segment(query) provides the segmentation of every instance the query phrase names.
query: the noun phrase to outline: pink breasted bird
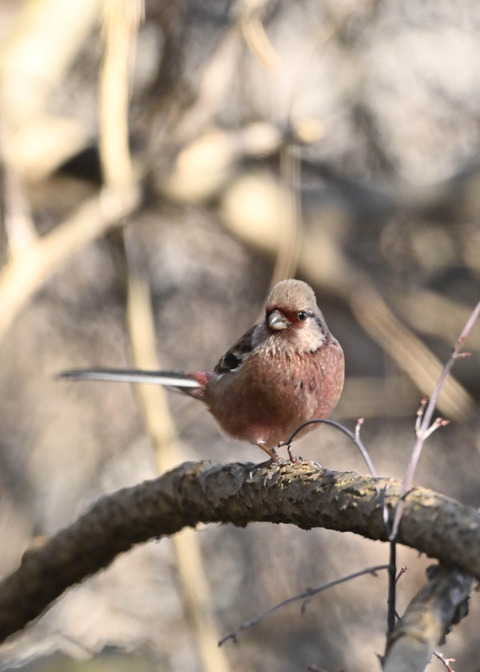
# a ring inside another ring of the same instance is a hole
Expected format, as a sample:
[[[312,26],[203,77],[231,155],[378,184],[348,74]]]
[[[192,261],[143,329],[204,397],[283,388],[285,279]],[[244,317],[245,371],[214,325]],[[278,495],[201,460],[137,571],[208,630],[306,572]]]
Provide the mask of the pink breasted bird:
[[[274,448],[285,443],[302,423],[314,419],[326,419],[338,402],[344,383],[344,355],[341,347],[329,330],[311,287],[302,281],[289,279],[276,284],[268,296],[264,320],[251,328],[222,357],[212,372],[189,372],[149,371],[96,368],[65,371],[58,377],[74,380],[96,380],[159,384],[202,401],[213,415],[224,432],[235,439],[246,440],[258,445],[275,461],[280,461]],[[312,430],[319,425],[311,424],[304,428],[297,436]]]

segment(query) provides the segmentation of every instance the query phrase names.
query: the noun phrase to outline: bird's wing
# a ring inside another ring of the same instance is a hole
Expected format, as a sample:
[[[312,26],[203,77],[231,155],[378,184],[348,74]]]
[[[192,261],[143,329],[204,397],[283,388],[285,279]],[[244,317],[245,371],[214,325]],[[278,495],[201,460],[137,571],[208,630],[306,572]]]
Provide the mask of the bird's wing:
[[[222,357],[217,364],[214,370],[215,374],[219,374],[236,371],[245,358],[254,348],[253,340],[254,333],[258,325],[255,325],[242,336]]]
[[[118,382],[145,383],[158,384],[180,390],[187,388],[198,388],[202,385],[196,380],[187,374],[182,372],[166,371],[148,371],[132,369],[122,369],[94,368],[92,369],[80,369],[61,372],[57,377],[60,379],[79,380],[96,380]]]

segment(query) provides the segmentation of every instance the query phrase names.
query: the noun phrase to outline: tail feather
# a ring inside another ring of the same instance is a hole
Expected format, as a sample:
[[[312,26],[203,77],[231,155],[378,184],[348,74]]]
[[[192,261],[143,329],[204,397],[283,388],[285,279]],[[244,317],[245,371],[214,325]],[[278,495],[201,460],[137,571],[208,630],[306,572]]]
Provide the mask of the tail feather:
[[[166,371],[148,371],[132,369],[120,369],[97,368],[93,369],[81,369],[64,371],[57,375],[58,379],[79,380],[90,380],[120,382],[157,384],[169,387],[180,391],[186,388],[200,388],[201,384],[187,374],[182,372]]]

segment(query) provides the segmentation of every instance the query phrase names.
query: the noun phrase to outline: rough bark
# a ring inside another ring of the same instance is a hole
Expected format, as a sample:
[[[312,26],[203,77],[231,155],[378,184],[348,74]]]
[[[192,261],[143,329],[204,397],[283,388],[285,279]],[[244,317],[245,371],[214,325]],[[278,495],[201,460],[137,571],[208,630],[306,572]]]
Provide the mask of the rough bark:
[[[279,467],[238,463],[225,465],[205,461],[197,463],[186,463],[158,478],[103,497],[77,521],[51,538],[44,546],[26,551],[17,571],[0,583],[0,640],[19,630],[42,613],[48,605],[68,588],[107,566],[116,556],[139,543],[173,534],[186,526],[194,526],[200,522],[221,522],[244,526],[253,521],[294,524],[302,528],[321,527],[357,533],[368,538],[386,541],[387,535],[373,478],[352,473],[330,472],[310,462]],[[449,498],[429,490],[418,488],[408,493],[398,541],[438,559],[446,566],[457,566],[480,579],[480,513]],[[386,480],[380,484],[385,490],[385,501],[391,516],[398,497],[400,483]]]
[[[472,576],[456,568],[435,567],[429,567],[429,581],[414,598],[389,639],[386,655],[383,664],[383,672],[422,672],[428,664],[435,650],[453,624],[459,622],[468,612],[468,599],[475,582]]]

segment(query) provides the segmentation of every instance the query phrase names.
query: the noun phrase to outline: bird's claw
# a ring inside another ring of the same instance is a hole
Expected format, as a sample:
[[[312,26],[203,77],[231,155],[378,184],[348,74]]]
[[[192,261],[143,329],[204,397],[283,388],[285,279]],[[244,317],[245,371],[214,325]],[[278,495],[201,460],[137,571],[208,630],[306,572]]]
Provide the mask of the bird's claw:
[[[291,464],[294,464],[298,462],[303,462],[303,459],[299,456],[294,456],[291,451],[292,451],[292,447],[290,442],[283,442],[278,446],[281,447],[285,446],[287,449],[289,460],[287,461]]]
[[[276,457],[275,461],[280,464],[288,464],[303,463],[304,461],[301,456],[294,456],[291,451],[292,447],[291,446],[291,442],[287,441],[282,441],[277,445],[277,449],[279,448],[286,447],[288,454],[288,460],[284,460],[278,456],[275,450],[273,452]]]
[[[263,462],[256,464],[257,468],[267,468],[275,465],[278,467],[284,466],[290,464],[290,461],[283,458],[275,454],[275,456],[269,457],[271,458]]]

